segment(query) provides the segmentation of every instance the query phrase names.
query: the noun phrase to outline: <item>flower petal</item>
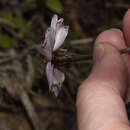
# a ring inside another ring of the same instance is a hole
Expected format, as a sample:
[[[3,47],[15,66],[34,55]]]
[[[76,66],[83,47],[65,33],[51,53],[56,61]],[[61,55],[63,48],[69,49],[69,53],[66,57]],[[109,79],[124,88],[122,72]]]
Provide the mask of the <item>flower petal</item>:
[[[55,43],[54,46],[53,51],[56,51],[58,48],[59,50],[59,48],[63,43],[68,33],[68,28],[70,27],[66,26],[64,26],[60,28],[56,33]]]
[[[62,85],[62,84],[65,79],[64,73],[59,70],[55,68],[54,69],[54,76],[56,79],[57,80],[53,83],[56,84]]]
[[[62,84],[65,79],[64,73],[53,67],[55,66],[50,62],[48,62],[46,68],[46,73],[48,81],[49,86],[49,90],[55,94],[55,96],[58,96],[58,94],[61,89]]]
[[[55,30],[58,19],[58,16],[56,15],[55,14],[52,18],[51,23],[51,27]]]
[[[55,33],[53,28],[48,28],[45,35],[45,39],[43,43],[42,44],[42,51],[41,52],[49,61],[52,60],[52,53],[55,41]]]
[[[61,18],[56,22],[59,23],[63,23],[64,19],[62,18]]]
[[[56,32],[61,28],[65,26],[62,24],[64,19],[62,18],[60,19],[59,19],[56,25],[55,32]]]
[[[46,66],[46,74],[49,86],[49,88],[50,90],[53,83],[53,64],[52,66],[51,62],[48,62]]]
[[[59,92],[61,89],[62,84],[65,79],[65,77],[64,73],[55,68],[54,67],[53,78],[53,84],[51,88],[51,91],[54,92],[55,96],[58,96]]]

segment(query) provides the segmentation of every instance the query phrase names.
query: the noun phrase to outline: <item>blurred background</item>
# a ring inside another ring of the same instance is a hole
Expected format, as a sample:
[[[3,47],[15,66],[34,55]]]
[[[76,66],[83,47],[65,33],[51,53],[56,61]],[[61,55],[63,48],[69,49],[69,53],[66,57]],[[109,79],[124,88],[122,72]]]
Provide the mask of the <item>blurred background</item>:
[[[76,113],[76,96],[79,86],[82,82],[89,74],[91,70],[92,64],[92,60],[93,46],[94,40],[99,33],[107,29],[112,28],[122,28],[122,19],[124,14],[128,8],[130,8],[130,0],[0,0],[0,130],[69,130],[77,130]],[[44,41],[44,35],[46,30],[50,25],[51,19],[54,14],[58,14],[58,16],[64,18],[64,24],[69,25],[69,33],[62,48],[66,48],[69,51],[78,54],[88,55],[90,58],[85,60],[71,61],[62,66],[62,70],[65,74],[66,78],[59,95],[55,98],[54,94],[49,92],[48,85],[45,73],[45,67],[44,58],[39,49],[41,42]]]

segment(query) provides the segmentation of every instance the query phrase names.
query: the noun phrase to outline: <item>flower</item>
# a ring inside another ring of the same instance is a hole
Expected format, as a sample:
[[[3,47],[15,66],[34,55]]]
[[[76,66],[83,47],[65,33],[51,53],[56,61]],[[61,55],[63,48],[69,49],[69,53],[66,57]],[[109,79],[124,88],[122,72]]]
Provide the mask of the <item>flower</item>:
[[[43,43],[42,44],[42,54],[46,57],[48,62],[47,61],[46,70],[46,74],[49,86],[49,90],[55,94],[55,96],[58,96],[58,94],[61,89],[62,83],[64,82],[65,78],[65,77],[64,73],[54,67],[54,64],[52,63],[53,57],[55,54],[52,52],[58,51],[58,50],[62,45],[68,33],[68,31],[69,27],[64,25],[63,24],[63,18],[62,18],[58,20],[58,16],[56,15],[54,15],[51,21],[51,25],[47,30],[45,34],[45,39]]]
[[[64,73],[53,67],[55,66],[50,62],[48,62],[46,66],[46,73],[49,85],[49,90],[52,92],[54,92],[55,96],[58,96],[58,94],[61,89],[62,84],[65,79]]]
[[[58,16],[56,15],[54,15],[51,22],[51,25],[47,30],[45,34],[45,39],[42,45],[42,51],[43,55],[47,58],[48,61],[51,61],[52,59],[53,54],[52,53],[56,51],[60,48],[64,41],[68,33],[69,26],[67,26],[63,25],[63,18],[62,18],[58,20]]]

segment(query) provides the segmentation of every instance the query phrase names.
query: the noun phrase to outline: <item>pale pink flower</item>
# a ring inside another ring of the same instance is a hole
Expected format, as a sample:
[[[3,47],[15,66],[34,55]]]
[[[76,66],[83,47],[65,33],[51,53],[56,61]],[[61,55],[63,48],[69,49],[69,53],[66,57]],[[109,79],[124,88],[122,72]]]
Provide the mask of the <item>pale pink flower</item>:
[[[65,79],[64,73],[53,67],[55,66],[50,62],[48,62],[46,66],[46,73],[48,81],[49,86],[49,90],[52,92],[54,92],[55,96],[58,96],[58,94],[61,89],[62,84]]]
[[[46,66],[46,74],[49,86],[49,89],[52,93],[53,91],[56,97],[61,89],[62,84],[65,79],[64,73],[59,70],[55,68],[54,69],[54,64],[52,62],[54,55],[54,53],[52,52],[58,51],[58,50],[62,45],[63,44],[66,37],[67,36],[69,27],[64,25],[63,24],[63,18],[62,18],[58,20],[58,16],[56,15],[54,15],[51,21],[51,25],[47,30],[45,34],[45,39],[43,43],[42,44],[42,54],[47,58],[48,62]]]
[[[69,27],[64,25],[63,24],[63,18],[62,18],[58,20],[58,16],[56,15],[54,15],[51,22],[51,25],[47,30],[45,34],[45,39],[43,43],[42,44],[42,52],[45,57],[50,61],[52,60],[53,52],[57,51],[62,45],[63,44],[66,37],[67,36]]]

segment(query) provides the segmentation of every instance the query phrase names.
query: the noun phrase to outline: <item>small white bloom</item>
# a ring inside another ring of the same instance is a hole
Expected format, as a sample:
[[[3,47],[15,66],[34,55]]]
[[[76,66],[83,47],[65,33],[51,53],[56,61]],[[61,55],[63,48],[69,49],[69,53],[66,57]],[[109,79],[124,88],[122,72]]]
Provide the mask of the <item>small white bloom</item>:
[[[65,77],[64,73],[54,67],[54,63],[53,65],[52,61],[55,54],[54,52],[53,54],[53,52],[58,50],[62,45],[63,44],[66,37],[67,36],[69,27],[64,25],[63,24],[63,18],[62,18],[58,20],[58,16],[56,15],[54,15],[51,21],[51,25],[47,30],[45,34],[45,39],[41,46],[42,47],[42,51],[41,51],[43,55],[47,58],[48,61],[46,67],[46,74],[49,86],[49,90],[55,94],[57,96],[59,92],[61,89],[61,88],[63,81],[64,83]]]

